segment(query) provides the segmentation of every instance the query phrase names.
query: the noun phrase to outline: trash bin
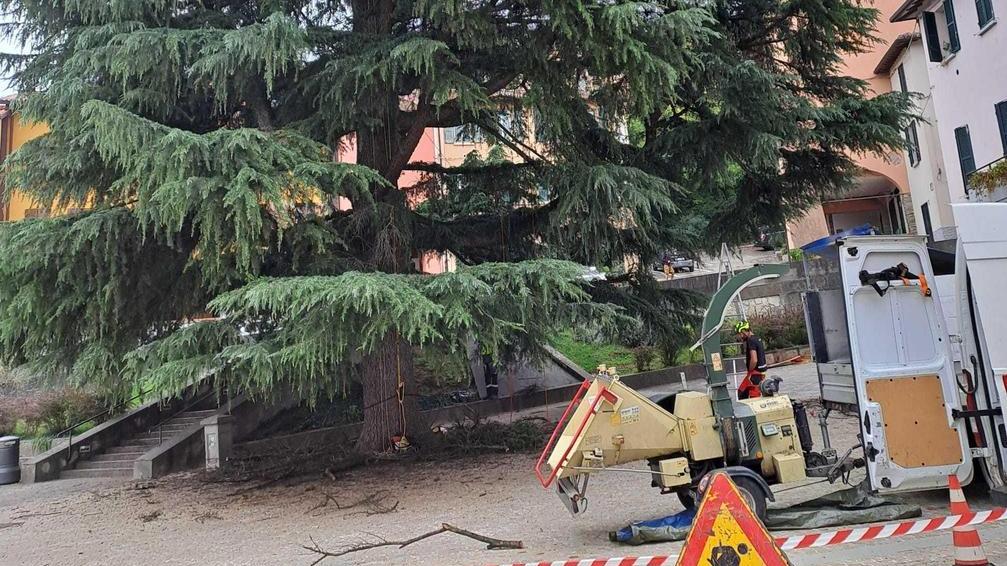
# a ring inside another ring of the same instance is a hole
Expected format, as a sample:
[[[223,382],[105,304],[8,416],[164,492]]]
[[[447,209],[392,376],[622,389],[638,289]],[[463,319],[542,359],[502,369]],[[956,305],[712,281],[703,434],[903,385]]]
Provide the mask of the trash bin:
[[[0,485],[16,483],[20,481],[21,475],[19,462],[20,450],[20,438],[16,436],[4,436],[0,438]]]

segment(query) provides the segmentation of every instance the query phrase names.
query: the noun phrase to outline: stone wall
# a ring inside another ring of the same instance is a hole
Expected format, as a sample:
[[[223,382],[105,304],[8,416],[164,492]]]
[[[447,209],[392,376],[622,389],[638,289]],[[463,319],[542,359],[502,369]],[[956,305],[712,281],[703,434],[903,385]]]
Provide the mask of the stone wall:
[[[778,305],[802,304],[801,293],[811,288],[821,289],[835,287],[839,282],[838,269],[834,261],[816,258],[801,262],[791,262],[789,272],[780,278],[765,280],[756,283],[742,291],[741,296],[746,303]],[[658,282],[664,287],[691,290],[711,297],[717,291],[718,273],[687,277],[677,277],[671,280]]]

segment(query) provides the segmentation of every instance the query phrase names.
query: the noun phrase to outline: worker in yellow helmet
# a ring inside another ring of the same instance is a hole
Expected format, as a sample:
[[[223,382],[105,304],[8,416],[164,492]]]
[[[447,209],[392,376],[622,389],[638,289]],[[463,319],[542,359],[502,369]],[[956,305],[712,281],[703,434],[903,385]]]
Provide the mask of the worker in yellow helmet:
[[[765,377],[767,366],[764,346],[762,342],[752,331],[749,323],[743,319],[734,324],[735,332],[742,343],[746,367],[746,375],[738,389],[738,399],[756,398],[762,396],[760,385]]]

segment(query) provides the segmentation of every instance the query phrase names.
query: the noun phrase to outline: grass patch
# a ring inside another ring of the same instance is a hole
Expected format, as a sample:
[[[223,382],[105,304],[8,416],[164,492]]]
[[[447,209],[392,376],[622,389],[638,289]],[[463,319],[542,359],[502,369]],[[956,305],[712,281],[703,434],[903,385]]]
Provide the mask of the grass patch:
[[[586,371],[593,373],[599,365],[615,366],[619,374],[626,375],[638,372],[634,349],[628,346],[614,343],[598,343],[579,340],[570,332],[564,332],[550,338],[550,343],[555,349]],[[678,350],[672,365],[685,365],[693,363],[701,363],[703,359],[702,350],[690,352],[688,348]],[[657,348],[645,371],[661,369],[668,366]]]
[[[636,373],[637,369],[633,349],[623,345],[611,343],[596,343],[577,340],[569,331],[551,337],[550,343],[554,348],[583,369],[593,373],[598,366],[603,364],[610,367],[615,366],[619,374],[627,374]],[[652,370],[664,367],[659,356],[655,356],[647,369]]]

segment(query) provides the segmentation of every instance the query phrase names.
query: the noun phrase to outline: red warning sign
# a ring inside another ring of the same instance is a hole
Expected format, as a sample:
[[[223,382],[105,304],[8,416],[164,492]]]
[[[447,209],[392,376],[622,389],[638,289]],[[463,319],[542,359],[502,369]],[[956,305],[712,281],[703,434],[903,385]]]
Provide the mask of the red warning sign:
[[[714,475],[702,500],[678,561],[678,566],[695,566],[699,565],[720,566],[790,566],[790,562],[749,507],[734,484],[726,473],[719,472]]]

